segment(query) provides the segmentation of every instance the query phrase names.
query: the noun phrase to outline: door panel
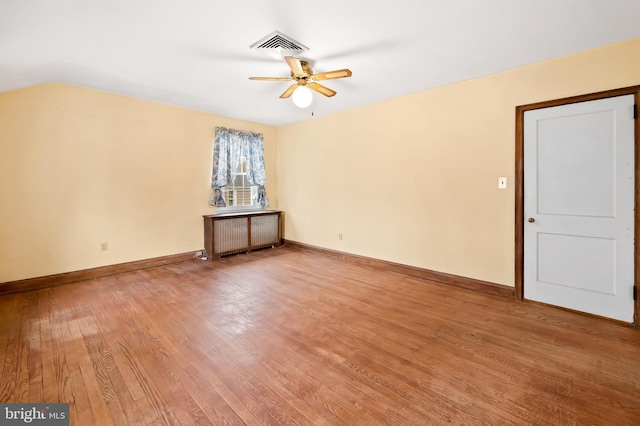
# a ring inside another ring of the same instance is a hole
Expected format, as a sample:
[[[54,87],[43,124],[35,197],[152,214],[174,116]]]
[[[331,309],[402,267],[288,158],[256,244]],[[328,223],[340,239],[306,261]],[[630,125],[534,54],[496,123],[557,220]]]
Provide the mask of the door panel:
[[[538,213],[543,214],[574,215],[604,217],[613,217],[615,208],[615,163],[614,159],[615,147],[614,111],[601,111],[571,116],[542,118],[537,121],[538,141],[537,163],[538,183]]]
[[[527,111],[524,115],[524,297],[529,299],[629,322],[633,322],[634,304],[632,294],[634,279],[634,122],[633,115],[634,95],[630,95]]]
[[[609,295],[615,295],[615,239],[595,238],[582,236],[538,233],[538,281],[549,284],[599,293]]]

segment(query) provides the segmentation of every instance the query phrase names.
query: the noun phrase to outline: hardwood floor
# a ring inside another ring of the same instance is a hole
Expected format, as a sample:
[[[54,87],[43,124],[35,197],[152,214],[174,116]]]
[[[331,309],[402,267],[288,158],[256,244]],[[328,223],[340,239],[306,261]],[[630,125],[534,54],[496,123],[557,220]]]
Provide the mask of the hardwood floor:
[[[209,262],[194,260],[39,290],[0,296],[0,402],[70,402],[72,425],[238,424],[305,425],[407,425],[474,424],[509,425],[640,424],[640,329],[532,303],[514,301],[358,265],[309,252],[283,247]]]

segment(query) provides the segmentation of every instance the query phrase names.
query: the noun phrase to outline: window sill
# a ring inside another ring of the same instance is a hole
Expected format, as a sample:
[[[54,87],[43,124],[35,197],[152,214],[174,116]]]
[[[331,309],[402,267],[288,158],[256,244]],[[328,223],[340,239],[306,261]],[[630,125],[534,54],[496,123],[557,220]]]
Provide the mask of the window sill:
[[[243,213],[258,212],[262,210],[262,208],[254,206],[247,206],[243,207],[220,207],[216,208],[216,214],[237,213]]]

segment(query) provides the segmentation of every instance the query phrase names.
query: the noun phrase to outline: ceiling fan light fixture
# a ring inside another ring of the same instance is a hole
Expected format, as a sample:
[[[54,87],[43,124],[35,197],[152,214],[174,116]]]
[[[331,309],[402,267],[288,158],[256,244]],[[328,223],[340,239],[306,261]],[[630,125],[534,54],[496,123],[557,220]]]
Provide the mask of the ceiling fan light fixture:
[[[313,97],[310,89],[305,86],[298,86],[292,95],[292,99],[294,104],[300,108],[307,108],[312,103]]]
[[[284,59],[290,69],[290,77],[249,77],[250,80],[275,81],[286,81],[293,82],[280,96],[281,99],[292,97],[294,104],[300,108],[306,108],[313,102],[312,90],[321,94],[329,98],[337,94],[335,91],[317,82],[319,81],[330,80],[350,77],[353,73],[348,69],[344,69],[314,74],[308,63],[293,56],[285,56]]]

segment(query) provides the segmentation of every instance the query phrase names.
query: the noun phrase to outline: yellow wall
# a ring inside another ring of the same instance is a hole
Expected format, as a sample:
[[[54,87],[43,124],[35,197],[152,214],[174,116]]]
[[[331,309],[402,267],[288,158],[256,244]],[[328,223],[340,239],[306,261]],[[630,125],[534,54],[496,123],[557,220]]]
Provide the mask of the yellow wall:
[[[211,155],[215,125],[264,132],[269,198],[273,207],[284,210],[286,239],[506,285],[514,285],[514,182],[515,106],[528,103],[640,84],[640,39],[636,39],[566,57],[293,124],[276,128],[66,85],[46,84],[0,94],[0,283],[203,249],[202,215],[214,213],[208,205]],[[497,177],[508,176],[509,190],[497,190]],[[100,251],[100,242],[109,242],[109,252]]]
[[[208,204],[214,126],[222,126],[260,132],[265,135],[265,157],[268,181],[266,187],[272,207],[277,207],[276,154],[276,128],[61,84],[46,84],[0,94],[0,282],[29,278],[199,250],[204,247],[202,215],[215,212]],[[101,242],[108,242],[109,251],[101,252]]]
[[[514,282],[514,231],[515,107],[519,105],[640,84],[640,42],[639,38],[609,46],[371,105],[278,128],[277,139],[279,207],[286,212],[286,238],[294,241],[511,286]],[[508,176],[508,190],[497,190],[498,176]]]

